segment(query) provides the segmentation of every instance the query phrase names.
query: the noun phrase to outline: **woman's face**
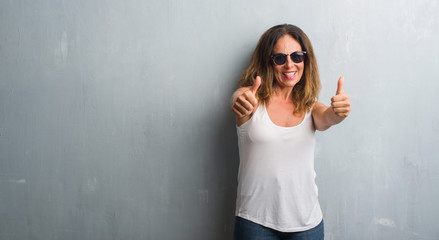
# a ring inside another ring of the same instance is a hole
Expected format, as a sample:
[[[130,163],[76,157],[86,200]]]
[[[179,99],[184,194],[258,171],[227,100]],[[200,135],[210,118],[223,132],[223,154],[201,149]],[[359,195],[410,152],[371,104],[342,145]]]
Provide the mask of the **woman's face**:
[[[287,61],[282,65],[277,65],[273,62],[274,73],[276,80],[276,84],[280,87],[294,87],[300,80],[302,76],[304,68],[304,61],[297,63],[293,62],[290,56],[287,56]],[[290,35],[286,34],[279,39],[273,49],[273,53],[271,54],[276,54],[280,53],[285,54],[290,54],[297,51],[302,51],[302,49],[298,41],[297,41],[292,37]]]

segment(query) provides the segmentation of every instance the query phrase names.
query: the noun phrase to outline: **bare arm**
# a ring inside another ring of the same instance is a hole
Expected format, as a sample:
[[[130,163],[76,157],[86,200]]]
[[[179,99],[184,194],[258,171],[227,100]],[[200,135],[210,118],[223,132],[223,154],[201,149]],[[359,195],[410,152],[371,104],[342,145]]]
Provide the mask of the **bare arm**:
[[[232,110],[235,115],[236,119],[236,124],[239,126],[248,121],[256,109],[258,105],[258,101],[256,97],[256,92],[259,87],[261,83],[260,77],[257,77],[255,82],[252,87],[242,87],[235,91],[231,98],[230,102]]]
[[[322,103],[318,102],[315,103],[312,112],[314,123],[316,130],[323,131],[334,125],[339,123],[345,119],[349,115],[350,111],[350,102],[349,97],[343,90],[343,84],[344,80],[342,76],[339,78],[337,92],[335,96],[331,98],[331,106],[327,106]]]

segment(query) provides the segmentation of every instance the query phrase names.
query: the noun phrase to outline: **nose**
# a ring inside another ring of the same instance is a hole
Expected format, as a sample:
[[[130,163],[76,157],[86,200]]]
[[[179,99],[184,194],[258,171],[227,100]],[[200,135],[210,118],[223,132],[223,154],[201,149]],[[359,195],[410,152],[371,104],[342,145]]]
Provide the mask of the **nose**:
[[[289,56],[287,56],[287,58],[286,62],[284,66],[287,68],[292,68],[294,65],[295,64],[292,60],[291,55]]]

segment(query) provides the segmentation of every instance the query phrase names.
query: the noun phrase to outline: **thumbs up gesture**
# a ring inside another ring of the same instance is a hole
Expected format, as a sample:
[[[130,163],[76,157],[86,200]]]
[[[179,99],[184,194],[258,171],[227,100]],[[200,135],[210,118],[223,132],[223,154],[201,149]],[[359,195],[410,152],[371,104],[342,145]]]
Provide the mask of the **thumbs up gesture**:
[[[254,84],[250,87],[245,88],[240,91],[240,90],[236,91],[233,98],[235,99],[235,100],[232,106],[232,110],[238,119],[239,118],[243,118],[249,116],[253,113],[254,108],[258,106],[258,101],[256,97],[256,93],[261,84],[261,77],[257,76]]]
[[[343,91],[344,78],[345,77],[341,76],[338,81],[338,85],[336,94],[335,96],[331,98],[331,106],[335,114],[340,117],[344,118],[348,116],[350,112],[350,103],[349,96]]]

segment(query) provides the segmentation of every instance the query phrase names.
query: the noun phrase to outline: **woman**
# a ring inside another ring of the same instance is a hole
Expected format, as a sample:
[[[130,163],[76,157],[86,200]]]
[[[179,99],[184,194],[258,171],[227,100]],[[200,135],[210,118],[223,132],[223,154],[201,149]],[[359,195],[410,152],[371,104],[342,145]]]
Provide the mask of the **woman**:
[[[260,239],[324,239],[323,222],[315,180],[314,162],[315,130],[323,131],[347,118],[350,111],[349,97],[343,92],[343,77],[339,78],[336,95],[332,99],[329,107],[317,101],[320,85],[318,69],[311,42],[303,31],[294,25],[285,24],[272,27],[262,35],[254,51],[249,65],[243,73],[239,82],[240,87],[233,95],[231,100],[232,110],[236,117],[240,159],[236,213],[235,232],[235,240]]]

